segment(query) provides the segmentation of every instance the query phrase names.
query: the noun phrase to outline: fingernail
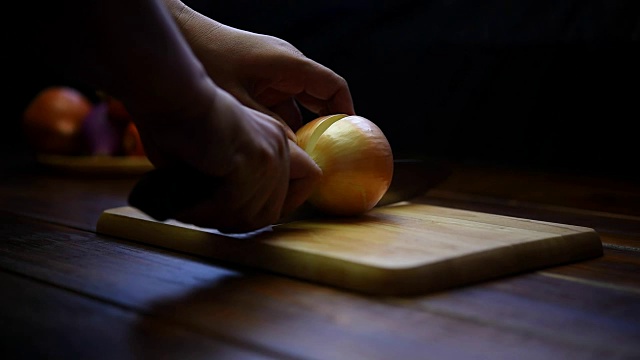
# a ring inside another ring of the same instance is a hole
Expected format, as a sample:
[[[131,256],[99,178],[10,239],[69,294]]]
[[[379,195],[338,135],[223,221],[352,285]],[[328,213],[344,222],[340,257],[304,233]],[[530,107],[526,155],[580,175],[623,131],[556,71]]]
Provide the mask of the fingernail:
[[[294,142],[298,143],[297,142],[297,137],[295,133],[292,129],[287,126],[288,127],[285,127],[287,135],[288,138]]]

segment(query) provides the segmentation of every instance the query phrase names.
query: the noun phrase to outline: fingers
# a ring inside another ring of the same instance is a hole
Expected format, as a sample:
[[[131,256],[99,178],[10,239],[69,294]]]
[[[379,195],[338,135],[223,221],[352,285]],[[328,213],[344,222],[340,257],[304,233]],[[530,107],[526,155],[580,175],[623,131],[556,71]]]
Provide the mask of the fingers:
[[[290,176],[288,192],[282,208],[281,216],[287,216],[305,202],[313,192],[320,181],[322,176],[322,171],[306,152],[294,143],[289,143],[290,155]]]
[[[253,177],[265,181],[244,188],[242,178],[247,174],[240,174],[215,182],[216,188],[211,190],[203,200],[179,212],[175,217],[176,220],[202,227],[214,228],[224,233],[243,233],[256,230],[274,224],[279,220],[289,215],[303,204],[314,191],[322,176],[322,171],[310,157],[299,147],[293,142],[289,140],[289,162],[290,170],[285,172],[279,177],[259,175]]]
[[[259,101],[266,104],[279,104],[283,102],[283,99],[291,99],[295,98],[300,104],[312,112],[321,116],[342,113],[353,116],[355,112],[351,94],[346,81],[335,73],[327,68],[314,62],[311,66],[302,66],[298,69],[298,73],[292,74],[290,81],[279,83],[274,83],[270,89],[261,94]],[[281,111],[276,111],[280,114],[284,113]]]
[[[243,89],[239,89],[230,93],[242,104],[250,108],[261,112],[274,118],[284,125],[285,132],[288,138],[294,141],[296,140],[295,132],[302,124],[302,115],[293,98],[289,98],[276,105],[269,108],[259,102],[251,96]]]
[[[233,233],[253,231],[275,223],[279,218],[287,196],[290,174],[290,142],[285,135],[284,126],[276,120],[256,110],[242,107],[238,113],[240,117],[226,123],[233,130],[233,150],[225,161],[230,171],[217,177],[216,187],[195,204],[179,212],[176,217],[177,220],[203,227],[215,228],[222,232]],[[210,151],[217,151],[214,146]],[[207,164],[200,168],[207,168]]]
[[[242,200],[238,200],[238,195],[243,196],[244,190],[238,188],[238,184],[225,180],[226,183],[217,187],[214,194],[176,214],[175,219],[179,221],[207,228],[214,228],[224,233],[244,233],[260,229],[275,223],[280,218],[275,214],[279,214],[286,194],[286,188],[273,191],[257,191],[241,203]]]
[[[310,95],[306,93],[301,93],[295,96],[300,104],[312,112],[320,116],[339,114],[355,115],[355,111],[351,100],[346,100],[342,98],[341,102],[337,103],[332,99],[321,99]],[[350,99],[350,95],[347,97]]]
[[[297,131],[301,127],[303,123],[303,119],[302,114],[294,98],[290,97],[283,101],[274,105],[270,107],[271,111],[279,115],[293,131]],[[295,137],[291,139],[295,141]]]
[[[350,91],[346,80],[331,70],[315,62],[304,78],[304,91],[295,96],[301,104],[318,115],[328,115],[342,113],[349,115],[354,115],[355,111]]]
[[[296,101],[312,112],[321,116],[342,113],[349,115],[354,115],[355,111],[350,91],[346,80],[327,68],[306,58],[301,58],[286,71],[278,81],[273,81],[258,93],[251,94],[244,90],[240,91],[234,91],[233,94],[245,105],[281,120],[296,131],[302,124],[302,117]]]
[[[175,217],[176,220],[202,227],[213,228],[225,233],[242,233],[256,230],[274,223],[278,220],[287,194],[289,175],[288,166],[281,166],[289,163],[285,161],[280,161],[285,164],[276,164],[276,168],[268,166],[261,171],[256,169],[257,165],[249,166],[241,165],[236,167],[233,173],[221,179],[212,179],[211,183],[214,188],[204,191],[202,199],[177,213]]]

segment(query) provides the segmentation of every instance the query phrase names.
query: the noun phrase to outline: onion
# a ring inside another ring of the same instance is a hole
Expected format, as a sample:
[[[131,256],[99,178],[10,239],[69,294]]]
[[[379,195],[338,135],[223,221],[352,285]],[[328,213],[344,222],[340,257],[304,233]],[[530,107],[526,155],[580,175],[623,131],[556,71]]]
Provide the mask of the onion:
[[[388,190],[393,174],[393,155],[389,142],[379,127],[369,120],[360,116],[348,116],[344,114],[337,114],[318,118],[306,124],[297,131],[297,144],[304,149],[323,171],[323,178],[308,200],[310,204],[327,213],[335,215],[352,216],[363,214],[373,208]]]
[[[92,109],[92,102],[81,92],[71,87],[59,86],[51,86],[40,91],[28,105],[23,114],[23,125],[26,137],[30,144],[36,152],[43,154],[74,155],[81,151],[82,142],[81,135],[81,129],[84,119]]]
[[[108,104],[103,101],[96,104],[91,111],[85,118],[81,128],[82,135],[85,145],[85,149],[88,155],[103,156],[111,156],[118,155],[121,150],[123,131],[122,127],[109,120]]]

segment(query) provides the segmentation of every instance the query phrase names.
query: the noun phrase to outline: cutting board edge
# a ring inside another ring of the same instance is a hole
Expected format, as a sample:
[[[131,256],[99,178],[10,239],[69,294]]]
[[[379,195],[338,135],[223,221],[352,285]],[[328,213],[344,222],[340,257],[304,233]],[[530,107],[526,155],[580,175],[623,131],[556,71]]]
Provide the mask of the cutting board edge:
[[[519,247],[519,252],[508,258],[504,256],[494,249],[470,254],[456,258],[443,260],[425,265],[409,268],[395,269],[387,271],[375,279],[369,279],[364,283],[356,283],[344,284],[340,287],[373,295],[394,296],[414,296],[511,276],[532,271],[541,270],[554,266],[559,266],[578,261],[593,259],[603,255],[603,248],[598,234],[594,230],[565,236],[558,236],[557,240],[563,242],[565,246],[570,246],[570,242],[580,241],[584,243],[581,251],[577,252],[550,254],[543,256],[525,266],[517,265],[517,258],[529,257],[530,253],[526,251],[525,246]],[[487,261],[496,261],[513,260],[510,265],[507,261],[499,271],[485,265]],[[456,260],[467,262],[466,271],[463,275],[458,271],[460,267],[455,266]],[[536,241],[526,244],[530,246],[536,246]]]
[[[179,228],[184,238],[186,234],[197,240],[176,243],[173,233],[177,230],[167,226],[160,230],[165,225],[142,218],[134,218],[111,212],[114,208],[103,212],[96,227],[98,233],[216,260],[266,270],[289,277],[373,295],[399,296],[416,295],[442,290],[566,263],[602,256],[602,245],[598,234],[592,229],[567,235],[558,235],[553,239],[560,242],[559,247],[565,250],[536,259],[524,267],[517,263],[517,258],[530,257],[531,252],[526,246],[536,246],[535,242],[518,247],[518,251],[510,257],[501,256],[498,251],[490,250],[407,268],[385,268],[309,253],[305,253],[285,248],[274,249],[271,245],[257,244],[260,257],[247,257],[246,246],[238,246],[243,241],[187,228]],[[127,221],[139,222],[134,232],[123,233],[109,221],[110,217],[123,217]],[[319,268],[310,265],[314,261],[304,261],[310,257],[323,257],[326,268],[327,261],[335,271],[322,273]],[[497,270],[486,266],[487,261],[505,261],[513,260]],[[456,273],[456,262],[467,262],[466,273]],[[581,241],[580,252],[567,251],[575,241]],[[156,232],[156,241],[149,241],[149,237],[140,233],[146,231]],[[217,240],[218,250],[210,248],[212,236]],[[291,274],[293,266],[297,266],[295,275]],[[348,266],[350,276],[344,276]]]

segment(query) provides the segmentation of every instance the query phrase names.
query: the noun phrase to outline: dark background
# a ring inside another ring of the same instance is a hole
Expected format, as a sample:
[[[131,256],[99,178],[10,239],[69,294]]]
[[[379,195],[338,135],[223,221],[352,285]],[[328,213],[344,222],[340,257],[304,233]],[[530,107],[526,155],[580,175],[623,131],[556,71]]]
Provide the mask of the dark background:
[[[582,1],[561,0],[546,2],[537,0],[517,1],[332,1],[310,2],[237,0],[233,1],[187,0],[186,4],[206,15],[230,26],[279,37],[291,43],[309,57],[333,69],[348,81],[358,114],[376,122],[389,138],[396,157],[424,157],[472,163],[594,174],[635,179],[639,146],[636,124],[640,118],[640,0]],[[22,75],[8,104],[11,109],[9,130],[16,131],[21,110],[41,86],[66,80],[55,77],[55,69],[36,72],[28,70],[47,68],[35,60],[14,65]],[[3,136],[4,151],[17,151],[19,136]]]

